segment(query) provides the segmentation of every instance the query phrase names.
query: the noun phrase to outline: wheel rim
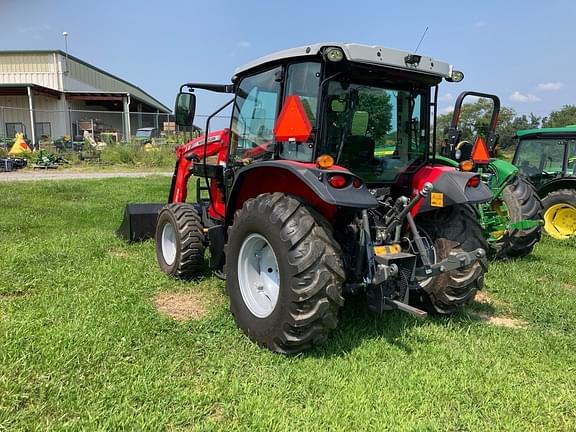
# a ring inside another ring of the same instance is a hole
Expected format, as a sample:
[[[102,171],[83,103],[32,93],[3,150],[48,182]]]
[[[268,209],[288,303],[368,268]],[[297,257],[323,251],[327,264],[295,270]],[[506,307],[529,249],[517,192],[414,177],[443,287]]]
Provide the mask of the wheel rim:
[[[162,254],[163,258],[167,265],[171,265],[175,262],[177,247],[176,233],[172,224],[166,223],[162,230],[161,242]]]
[[[238,264],[238,278],[240,290],[244,303],[253,315],[260,318],[266,318],[272,313],[277,303],[278,299],[280,284],[279,268],[275,254],[270,244],[262,235],[254,233],[248,236],[244,241],[240,250]]]
[[[545,226],[544,226],[547,233],[554,238],[563,240],[564,239],[568,239],[576,234],[576,207],[567,203],[560,203],[551,206],[546,211],[544,215]]]

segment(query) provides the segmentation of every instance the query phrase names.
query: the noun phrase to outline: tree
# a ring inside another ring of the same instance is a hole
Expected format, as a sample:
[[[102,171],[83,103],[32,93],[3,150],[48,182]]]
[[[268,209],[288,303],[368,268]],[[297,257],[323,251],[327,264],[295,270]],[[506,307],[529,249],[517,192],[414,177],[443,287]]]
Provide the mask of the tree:
[[[544,118],[543,123],[543,127],[562,127],[576,124],[576,105],[564,105],[560,110],[556,111],[552,111],[548,117]]]
[[[392,116],[392,108],[389,94],[384,90],[380,92],[370,91],[372,92],[360,92],[358,100],[358,111],[365,111],[369,113],[369,117],[367,130],[367,134],[376,142],[385,136],[392,128],[391,124]]]
[[[500,144],[501,148],[506,148],[515,144],[513,137],[518,130],[531,129],[539,128],[541,124],[542,118],[530,113],[529,116],[524,115],[514,117],[509,124],[501,125],[499,124],[497,130],[500,135]]]
[[[489,125],[492,111],[492,101],[488,99],[482,98],[475,102],[462,105],[460,120],[458,126],[462,134],[462,140],[474,141],[477,135],[485,136]],[[533,114],[518,116],[513,108],[502,106],[500,110],[496,131],[499,136],[499,143],[502,148],[509,147],[513,142],[513,138],[516,131],[520,129],[527,129],[539,127],[541,119]],[[452,119],[452,112],[438,116],[437,124],[437,140],[440,141],[447,137],[447,132]]]

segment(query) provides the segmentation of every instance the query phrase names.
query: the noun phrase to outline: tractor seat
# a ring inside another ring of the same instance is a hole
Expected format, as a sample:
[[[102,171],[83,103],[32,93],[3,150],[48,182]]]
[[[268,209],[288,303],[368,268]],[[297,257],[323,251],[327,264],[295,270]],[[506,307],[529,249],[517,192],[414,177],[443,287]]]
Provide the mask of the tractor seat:
[[[345,141],[340,162],[344,166],[356,167],[369,166],[373,164],[374,160],[375,143],[373,139],[367,136],[361,135],[352,135]]]

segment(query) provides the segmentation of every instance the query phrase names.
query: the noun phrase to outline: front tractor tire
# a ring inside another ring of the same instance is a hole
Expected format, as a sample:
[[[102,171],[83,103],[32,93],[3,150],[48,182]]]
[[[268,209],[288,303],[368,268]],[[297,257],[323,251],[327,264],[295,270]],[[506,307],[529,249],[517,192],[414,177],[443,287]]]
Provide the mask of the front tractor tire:
[[[549,193],[542,201],[544,208],[544,219],[545,223],[544,228],[547,233],[552,237],[559,240],[565,240],[576,237],[576,189],[562,189]]]
[[[488,249],[488,244],[484,237],[475,209],[469,205],[454,205],[444,209],[420,215],[416,220],[422,235],[428,238],[431,247],[429,256],[432,262],[439,262],[445,259],[451,252],[470,252],[478,248]],[[488,264],[486,255],[469,266],[442,274],[436,277],[421,281],[415,293],[411,293],[410,298],[413,305],[423,308],[433,314],[442,315],[455,313],[465,305],[473,301],[477,291],[483,288],[484,274],[487,270]]]
[[[325,340],[329,332],[337,326],[339,309],[343,306],[342,283],[345,278],[340,247],[333,238],[330,225],[323,217],[294,198],[281,193],[260,195],[245,202],[242,208],[236,212],[233,224],[229,229],[226,253],[226,266],[227,288],[230,299],[230,308],[237,324],[253,341],[275,352],[287,354],[301,352]]]
[[[164,207],[159,213],[155,236],[157,261],[162,271],[171,276],[183,279],[189,279],[200,275],[204,270],[204,264],[205,240],[201,218],[193,205],[184,203],[172,203]]]
[[[507,210],[507,215],[510,223],[517,223],[521,221],[529,221],[540,222],[543,217],[543,206],[533,186],[526,180],[520,177],[517,177],[504,188],[502,193],[502,197]],[[526,229],[513,228],[507,231],[496,241],[493,253],[496,258],[505,259],[522,257],[528,255],[533,249],[535,244],[540,240],[543,227],[539,224],[530,228]]]

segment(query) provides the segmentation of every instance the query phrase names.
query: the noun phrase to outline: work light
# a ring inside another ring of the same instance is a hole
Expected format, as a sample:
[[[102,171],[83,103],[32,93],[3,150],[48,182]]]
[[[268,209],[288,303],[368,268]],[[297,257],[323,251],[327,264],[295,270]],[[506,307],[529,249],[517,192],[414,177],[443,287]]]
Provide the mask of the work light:
[[[342,50],[338,47],[327,47],[325,51],[325,55],[327,60],[334,62],[338,62],[343,60],[344,58],[344,54]]]

